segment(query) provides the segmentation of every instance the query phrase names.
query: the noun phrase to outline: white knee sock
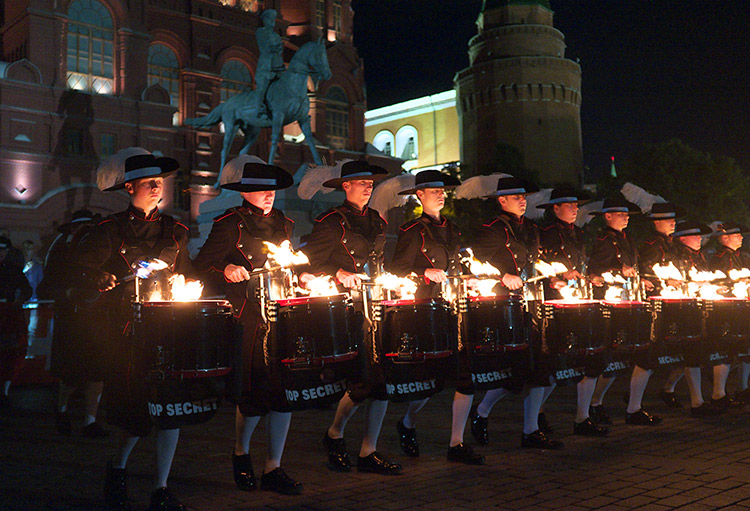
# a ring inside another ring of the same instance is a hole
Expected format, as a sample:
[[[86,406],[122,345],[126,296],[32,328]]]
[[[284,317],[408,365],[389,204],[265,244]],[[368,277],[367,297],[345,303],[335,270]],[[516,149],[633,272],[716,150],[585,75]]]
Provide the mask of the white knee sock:
[[[155,451],[156,457],[156,475],[154,488],[157,489],[167,486],[167,481],[179,438],[180,429],[171,429],[169,430],[158,430],[156,436],[156,447]]]
[[[701,367],[685,367],[684,369],[685,379],[690,392],[691,403],[691,407],[694,408],[700,407],[704,402],[702,395],[701,382]]]
[[[589,418],[589,409],[596,386],[597,378],[585,377],[577,384],[577,409],[575,422],[580,423]]]
[[[267,448],[268,454],[265,465],[264,473],[268,473],[279,467],[283,452],[292,416],[291,412],[284,413],[272,411],[267,414],[266,419]]]
[[[480,417],[487,418],[493,406],[501,399],[510,393],[506,390],[501,388],[499,389],[494,389],[487,391],[484,397],[477,407],[477,413]]]
[[[627,413],[634,413],[641,409],[642,405],[642,398],[653,370],[646,370],[637,365],[636,365],[633,370],[630,382],[630,392],[629,403],[627,409]]]
[[[544,394],[544,387],[532,387],[524,399],[524,421],[523,434],[530,434],[539,429],[538,422],[538,417],[541,407]]]
[[[377,443],[383,420],[387,411],[388,404],[388,400],[370,400],[366,406],[365,419],[365,433],[363,438],[359,456],[366,457],[377,449]]]
[[[468,395],[455,392],[452,407],[452,425],[451,432],[450,447],[453,447],[463,442],[463,438],[467,419],[469,415],[473,400],[473,395]]]

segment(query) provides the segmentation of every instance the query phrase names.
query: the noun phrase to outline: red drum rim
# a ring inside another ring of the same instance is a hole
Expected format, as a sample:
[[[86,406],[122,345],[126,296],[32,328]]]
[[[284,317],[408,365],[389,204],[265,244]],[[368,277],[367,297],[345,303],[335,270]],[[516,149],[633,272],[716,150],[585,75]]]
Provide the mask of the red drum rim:
[[[543,303],[550,304],[557,308],[583,308],[587,306],[596,305],[600,303],[598,300],[578,300],[574,301],[562,299],[557,299],[553,300],[547,300]]]
[[[213,305],[231,307],[230,301],[223,299],[217,300],[199,300],[177,301],[151,301],[139,302],[145,307],[169,307],[182,306],[186,307],[193,306],[202,306]]]
[[[648,305],[647,302],[633,300],[621,301],[617,301],[603,300],[601,303],[606,306],[618,308],[634,308],[642,306]]]
[[[750,303],[749,298],[731,297],[722,297],[718,298],[701,298],[702,301],[707,302],[746,302]]]
[[[519,302],[523,299],[519,296],[513,296],[509,295],[505,296],[489,295],[491,296],[477,296],[469,297],[469,302],[488,302],[492,301],[503,302],[508,302],[515,301]]]
[[[381,302],[382,305],[387,306],[395,306],[416,305],[433,303],[443,305],[447,303],[445,300],[438,298],[425,298],[421,299],[414,299],[392,300],[385,300]]]
[[[340,302],[345,300],[347,296],[346,294],[336,294],[334,295],[319,296],[309,297],[297,297],[288,299],[278,300],[277,303],[281,306],[288,306],[297,305],[320,302]]]
[[[660,301],[666,303],[686,303],[697,302],[698,299],[693,297],[669,297],[653,296],[648,299],[652,301]]]

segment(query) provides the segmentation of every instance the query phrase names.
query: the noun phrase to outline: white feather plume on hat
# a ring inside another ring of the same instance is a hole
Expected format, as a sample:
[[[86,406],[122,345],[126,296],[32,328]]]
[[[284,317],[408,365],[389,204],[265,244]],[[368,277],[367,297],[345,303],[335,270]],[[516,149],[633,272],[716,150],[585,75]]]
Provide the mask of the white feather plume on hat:
[[[311,199],[317,192],[328,193],[334,191],[334,188],[322,187],[323,183],[340,177],[343,164],[354,160],[349,159],[345,159],[337,162],[335,166],[327,166],[323,165],[319,166],[314,165],[310,165],[305,174],[300,182],[298,189],[298,196],[305,200]]]
[[[100,164],[97,169],[97,185],[100,190],[107,191],[112,188],[123,183],[125,176],[125,162],[129,157],[138,155],[151,154],[149,151],[140,147],[129,147],[119,151],[111,156]]]
[[[623,186],[620,191],[627,200],[637,205],[645,213],[649,213],[655,203],[664,203],[668,201],[662,197],[648,192],[644,189],[627,181]]]
[[[498,179],[505,177],[513,177],[505,173],[495,173],[490,175],[475,176],[465,180],[461,185],[456,188],[456,199],[469,199],[486,197],[497,191]]]
[[[604,201],[597,201],[589,202],[580,206],[579,205],[578,215],[575,223],[579,228],[583,228],[587,223],[593,219],[593,215],[591,213],[602,209]]]
[[[256,163],[265,164],[267,163],[257,156],[253,155],[248,155],[241,155],[233,159],[226,163],[221,172],[220,185],[240,182],[242,178],[245,164],[248,163]]]
[[[415,174],[405,173],[382,181],[374,190],[369,203],[369,207],[380,213],[384,218],[390,209],[404,205],[408,199],[409,195],[399,195],[400,192],[411,189],[415,187]]]
[[[524,216],[533,220],[539,220],[544,214],[545,210],[537,207],[538,205],[548,203],[550,200],[552,188],[546,188],[528,195],[526,197],[527,202],[526,211]]]

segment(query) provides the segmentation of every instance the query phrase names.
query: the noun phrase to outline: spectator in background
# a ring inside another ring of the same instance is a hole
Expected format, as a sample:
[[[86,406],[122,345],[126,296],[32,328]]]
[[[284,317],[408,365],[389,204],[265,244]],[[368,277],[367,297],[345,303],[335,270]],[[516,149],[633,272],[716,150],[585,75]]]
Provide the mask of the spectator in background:
[[[36,301],[37,299],[36,290],[43,277],[43,262],[37,254],[37,245],[31,240],[25,240],[22,244],[22,250],[25,263],[23,269],[23,271],[32,288],[32,295],[31,300]]]

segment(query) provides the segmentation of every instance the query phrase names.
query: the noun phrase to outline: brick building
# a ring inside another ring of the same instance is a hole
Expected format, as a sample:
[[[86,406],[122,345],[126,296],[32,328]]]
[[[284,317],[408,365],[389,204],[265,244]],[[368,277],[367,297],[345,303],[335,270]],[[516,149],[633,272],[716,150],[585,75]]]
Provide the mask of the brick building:
[[[333,77],[315,87],[309,81],[310,115],[319,153],[327,161],[365,156],[364,125],[365,100],[362,63],[352,43],[352,10],[347,0],[16,0],[2,3],[0,26],[0,225],[10,230],[15,243],[30,238],[45,244],[54,236],[56,226],[68,220],[75,209],[85,206],[104,213],[120,210],[127,202],[126,195],[100,193],[95,186],[95,170],[100,160],[124,147],[136,145],[180,161],[183,174],[167,180],[163,209],[194,225],[201,203],[217,194],[212,187],[218,172],[222,134],[219,127],[202,130],[183,126],[183,119],[205,115],[222,101],[253,84],[258,55],[255,33],[263,8],[278,10],[276,30],[284,40],[284,59],[286,63],[303,43],[323,36]],[[313,161],[306,145],[295,137],[300,134],[296,124],[288,126],[275,163],[294,173],[302,163]],[[264,159],[268,158],[270,133],[264,130],[251,152]],[[392,169],[395,163],[376,152],[367,156]],[[243,141],[237,136],[231,155],[236,155]]]

